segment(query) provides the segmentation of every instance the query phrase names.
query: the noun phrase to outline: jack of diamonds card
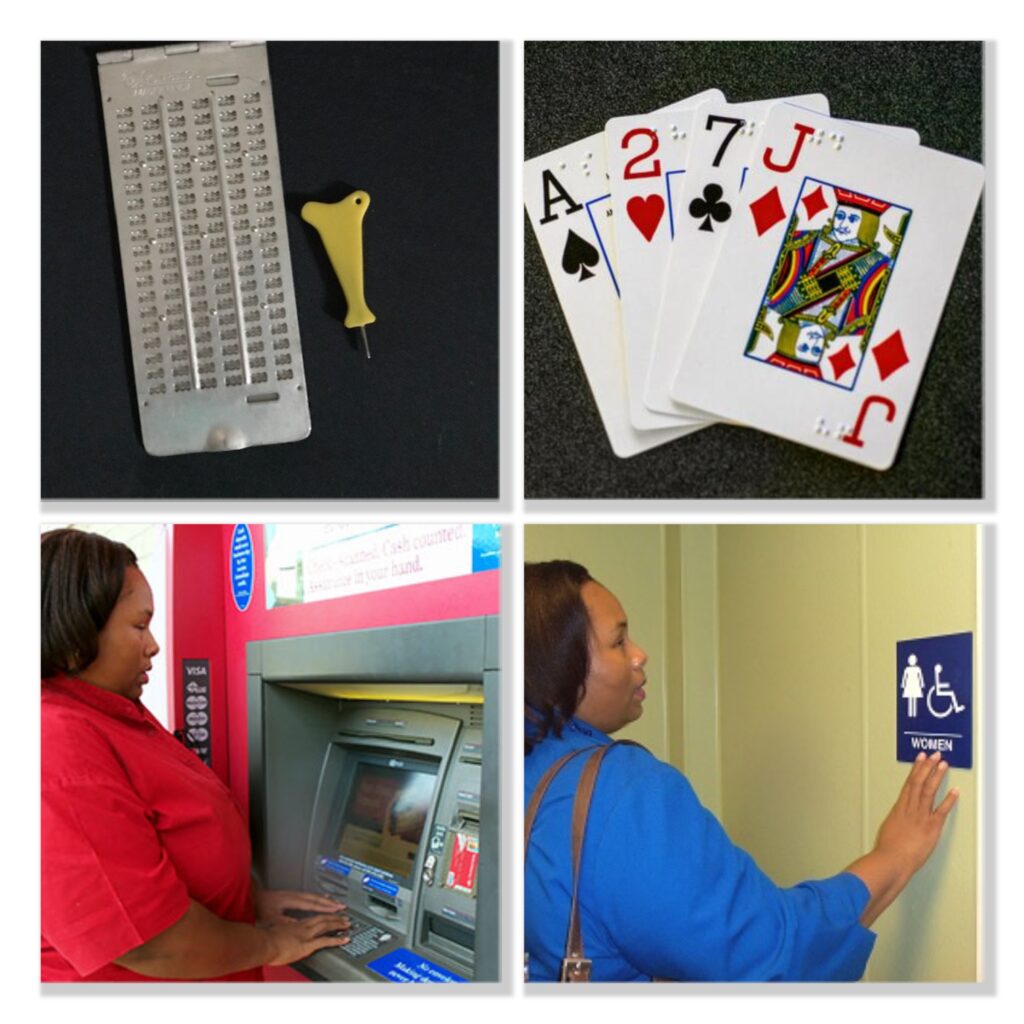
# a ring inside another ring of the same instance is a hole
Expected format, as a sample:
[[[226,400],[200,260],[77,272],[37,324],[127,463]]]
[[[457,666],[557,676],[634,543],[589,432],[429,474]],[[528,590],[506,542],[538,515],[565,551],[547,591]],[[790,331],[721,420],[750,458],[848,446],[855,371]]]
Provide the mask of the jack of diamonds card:
[[[638,430],[630,423],[617,285],[607,223],[612,213],[602,134],[598,134],[526,162],[524,169],[524,199],[541,251],[613,450],[619,457],[628,457],[689,433],[695,427],[673,426],[674,420],[664,416],[665,429]]]
[[[887,469],[894,461],[983,182],[984,170],[979,164],[913,145],[870,129],[781,104],[771,114],[742,195],[742,219],[726,239],[672,391],[677,400],[695,402],[716,413],[877,469]]]

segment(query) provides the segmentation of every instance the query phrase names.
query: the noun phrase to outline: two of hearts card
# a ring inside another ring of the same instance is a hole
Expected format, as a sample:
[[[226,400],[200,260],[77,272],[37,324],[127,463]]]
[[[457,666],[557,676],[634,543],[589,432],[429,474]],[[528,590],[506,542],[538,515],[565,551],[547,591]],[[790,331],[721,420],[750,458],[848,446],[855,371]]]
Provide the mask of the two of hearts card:
[[[602,132],[528,161],[524,170],[525,205],[613,451],[625,458],[722,421],[755,428],[878,470],[889,469],[895,459],[983,186],[982,165],[923,146],[912,128],[849,121],[831,113],[826,95],[814,94],[736,103],[714,88],[648,114],[614,117]]]

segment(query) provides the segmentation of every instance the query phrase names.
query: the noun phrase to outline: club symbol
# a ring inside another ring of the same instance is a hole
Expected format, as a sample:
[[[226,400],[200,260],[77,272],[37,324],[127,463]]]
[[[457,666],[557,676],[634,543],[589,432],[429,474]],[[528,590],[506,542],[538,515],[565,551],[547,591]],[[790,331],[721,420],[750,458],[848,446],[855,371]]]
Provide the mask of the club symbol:
[[[703,197],[693,200],[689,206],[689,214],[696,219],[704,218],[698,230],[713,232],[712,220],[723,224],[730,219],[732,212],[731,206],[722,200],[723,190],[721,186],[712,183],[705,186],[703,190]]]

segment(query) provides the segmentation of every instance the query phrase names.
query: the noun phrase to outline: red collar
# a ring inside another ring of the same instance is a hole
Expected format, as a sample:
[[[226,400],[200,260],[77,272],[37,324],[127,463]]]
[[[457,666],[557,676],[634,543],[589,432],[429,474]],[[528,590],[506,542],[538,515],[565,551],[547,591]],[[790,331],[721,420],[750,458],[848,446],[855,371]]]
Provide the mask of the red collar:
[[[43,698],[50,696],[64,697],[116,718],[138,724],[148,722],[151,716],[141,703],[97,686],[80,678],[63,675],[43,679],[41,683]]]

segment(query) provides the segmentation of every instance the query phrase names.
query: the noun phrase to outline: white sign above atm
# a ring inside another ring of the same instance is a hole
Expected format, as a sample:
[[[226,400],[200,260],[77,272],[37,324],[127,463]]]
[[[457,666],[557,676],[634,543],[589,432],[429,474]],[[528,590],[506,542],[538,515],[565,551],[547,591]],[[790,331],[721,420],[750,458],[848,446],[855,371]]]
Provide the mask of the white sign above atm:
[[[265,525],[264,530],[266,565],[267,607],[319,601],[463,576],[500,567],[500,527],[490,524],[335,524],[319,525]]]

